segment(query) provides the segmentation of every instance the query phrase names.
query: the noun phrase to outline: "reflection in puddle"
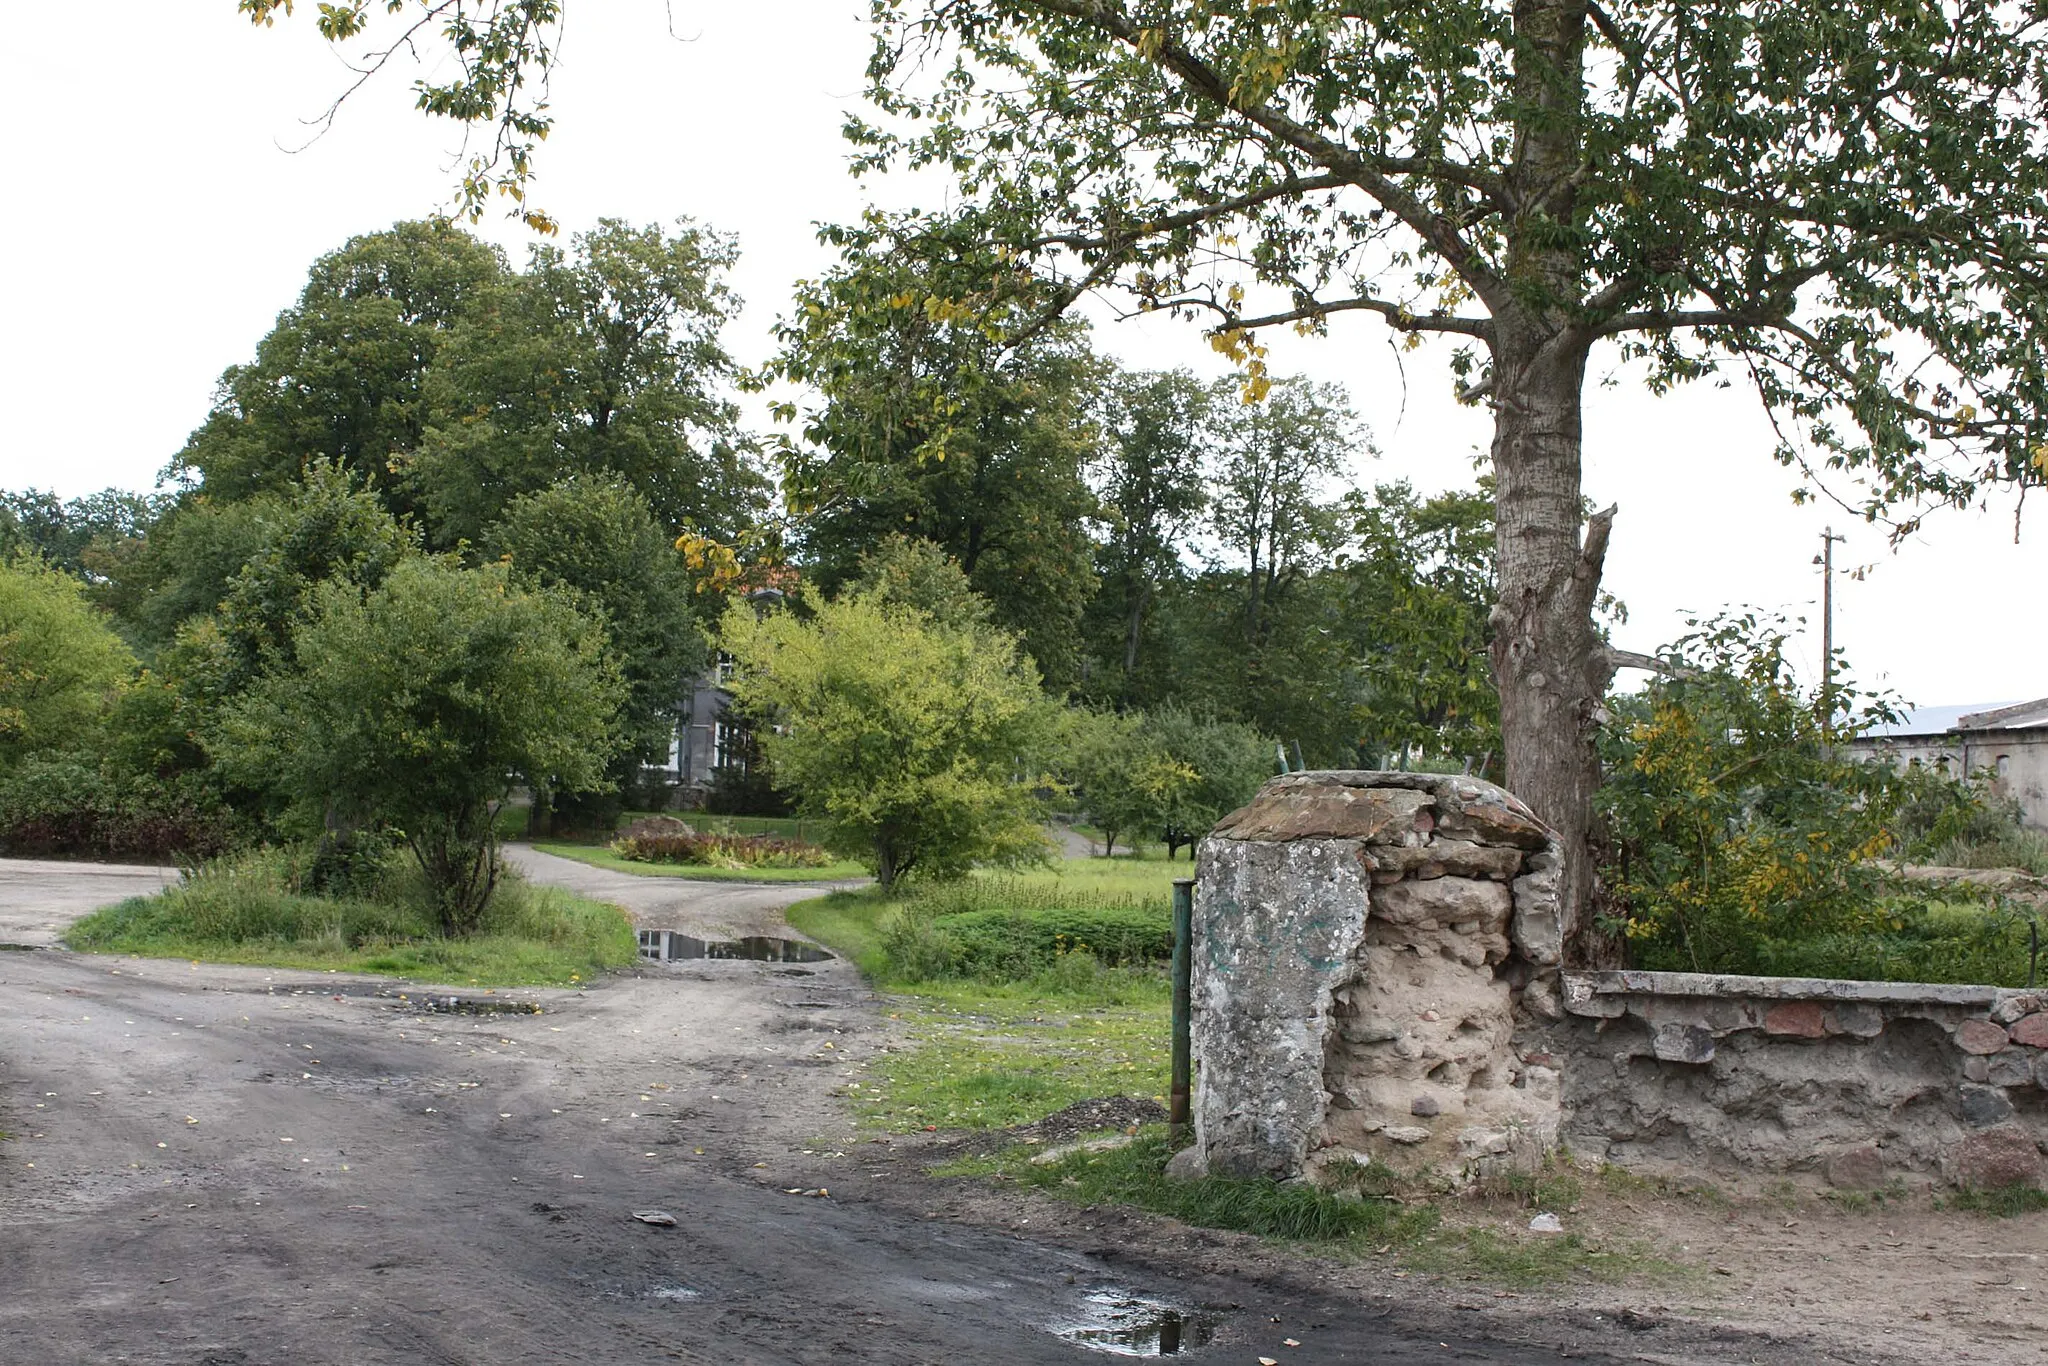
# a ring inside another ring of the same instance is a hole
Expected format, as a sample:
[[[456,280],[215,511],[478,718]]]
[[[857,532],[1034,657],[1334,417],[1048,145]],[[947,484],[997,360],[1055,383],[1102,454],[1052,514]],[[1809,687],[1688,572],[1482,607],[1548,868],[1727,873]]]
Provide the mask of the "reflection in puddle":
[[[1079,1314],[1071,1321],[1052,1326],[1053,1333],[1077,1346],[1118,1355],[1145,1357],[1182,1354],[1206,1345],[1216,1332],[1214,1317],[1186,1312],[1169,1305],[1117,1290],[1102,1290],[1089,1293]]]
[[[710,941],[667,930],[643,930],[638,933],[640,955],[643,960],[662,962],[701,959],[737,960],[794,963],[818,962],[831,959],[833,955],[811,943],[801,940],[756,936],[728,940]]]

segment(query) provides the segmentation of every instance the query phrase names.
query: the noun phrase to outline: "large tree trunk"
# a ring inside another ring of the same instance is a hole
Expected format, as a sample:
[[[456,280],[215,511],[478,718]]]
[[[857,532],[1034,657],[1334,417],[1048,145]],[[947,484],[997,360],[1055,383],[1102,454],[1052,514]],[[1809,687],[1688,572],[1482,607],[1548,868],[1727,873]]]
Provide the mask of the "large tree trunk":
[[[1608,966],[1614,957],[1592,922],[1597,875],[1591,806],[1600,776],[1594,741],[1612,671],[1592,624],[1611,512],[1592,518],[1582,544],[1581,397],[1587,346],[1569,330],[1544,335],[1503,323],[1495,345],[1496,426],[1492,454],[1496,479],[1499,582],[1491,647],[1506,755],[1506,785],[1558,832],[1567,857],[1561,887],[1567,961],[1579,966]]]
[[[1130,697],[1141,638],[1143,617],[1151,587],[1133,570],[1133,584],[1129,599],[1129,610],[1127,615],[1122,696],[1126,701]]]

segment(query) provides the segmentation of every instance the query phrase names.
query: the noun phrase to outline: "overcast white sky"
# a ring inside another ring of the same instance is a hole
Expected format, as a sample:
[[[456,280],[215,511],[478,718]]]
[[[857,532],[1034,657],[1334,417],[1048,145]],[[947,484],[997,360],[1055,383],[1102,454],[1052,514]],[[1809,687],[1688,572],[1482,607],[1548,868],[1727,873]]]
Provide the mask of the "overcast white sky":
[[[220,370],[243,359],[298,290],[311,259],[350,237],[447,204],[455,134],[413,113],[402,76],[356,98],[326,138],[291,154],[347,74],[304,22],[254,31],[227,0],[100,0],[92,5],[12,5],[0,65],[0,120],[15,131],[0,236],[1,488],[46,487],[68,497],[111,485],[146,489],[203,416]],[[1900,550],[1838,509],[1794,507],[1763,416],[1744,392],[1705,389],[1654,400],[1622,377],[1587,393],[1586,486],[1592,499],[1620,504],[1607,584],[1631,609],[1619,643],[1646,651],[1680,633],[1685,613],[1749,603],[1809,618],[1808,666],[1818,659],[1818,538],[1825,523],[1850,534],[1837,565],[1870,567],[1864,582],[1838,581],[1836,631],[1859,675],[1923,704],[1991,702],[2048,695],[2048,630],[2040,605],[2048,532],[2032,525],[2016,547],[2009,501],[1985,513],[1939,513]],[[661,0],[570,0],[567,42],[553,92],[558,127],[543,149],[537,200],[573,231],[607,215],[644,223],[689,215],[738,236],[745,255],[735,282],[749,306],[727,339],[743,361],[760,361],[791,282],[825,266],[811,224],[856,214],[865,191],[843,172],[840,115],[858,103],[866,46],[862,0],[674,1],[675,38]],[[1275,368],[1346,382],[1384,454],[1359,472],[1366,481],[1406,476],[1427,490],[1468,483],[1488,437],[1487,415],[1452,404],[1440,349],[1407,354],[1405,379],[1381,327],[1347,318],[1325,340],[1274,337]],[[1221,367],[1191,325],[1151,319],[1099,329],[1099,345],[1136,366]],[[493,221],[481,230],[523,258],[525,229]]]

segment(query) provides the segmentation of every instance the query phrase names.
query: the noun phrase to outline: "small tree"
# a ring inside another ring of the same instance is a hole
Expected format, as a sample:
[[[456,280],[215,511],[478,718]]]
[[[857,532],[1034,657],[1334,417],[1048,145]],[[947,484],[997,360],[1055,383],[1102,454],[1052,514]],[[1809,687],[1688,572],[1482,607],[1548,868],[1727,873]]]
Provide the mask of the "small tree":
[[[1614,841],[1603,879],[1612,897],[1600,928],[1623,939],[1634,960],[1647,967],[1697,971],[1770,973],[1774,951],[1821,936],[1870,931],[1890,917],[1881,897],[1888,877],[1875,861],[1894,846],[1895,817],[1908,785],[1887,766],[1849,761],[1832,743],[1894,716],[1884,702],[1840,681],[1831,688],[1837,713],[1829,725],[1818,698],[1802,693],[1784,655],[1788,634],[1782,623],[1742,615],[1710,619],[1670,648],[1684,672],[1613,703],[1617,716],[1602,738],[1608,775],[1597,799]]]
[[[1150,734],[1172,760],[1194,774],[1193,781],[1179,786],[1167,806],[1162,834],[1170,860],[1180,847],[1192,847],[1198,839],[1228,813],[1249,802],[1261,784],[1275,773],[1274,740],[1243,723],[1206,718],[1178,707],[1159,710],[1147,720]]]
[[[1198,786],[1202,776],[1186,762],[1169,753],[1142,713],[1076,711],[1069,715],[1065,767],[1085,811],[1104,835],[1104,857],[1112,855],[1118,835],[1143,831],[1151,835],[1164,831]]]
[[[542,774],[572,792],[601,786],[607,760],[619,742],[614,723],[625,694],[617,667],[605,654],[603,629],[558,596],[521,587],[504,565],[464,571],[436,558],[402,562],[367,598],[338,584],[319,589],[311,616],[294,634],[297,671],[266,676],[229,708],[219,746],[222,761],[248,778],[267,774],[307,812],[390,826],[404,839],[419,865],[444,932],[463,935],[476,929],[500,874],[494,818],[516,780]]]
[[[945,626],[913,608],[886,603],[872,593],[854,593],[820,606],[808,620],[783,611],[762,616],[738,604],[724,617],[722,641],[739,665],[732,687],[741,705],[757,716],[774,715],[782,724],[761,741],[780,783],[796,796],[799,812],[828,822],[827,844],[868,864],[886,889],[908,874],[937,878],[960,875],[976,863],[1013,863],[1043,856],[1048,847],[1042,826],[1046,804],[1031,759],[1046,737],[1051,717],[1035,670],[1011,636],[990,628]]]
[[[20,554],[10,563],[0,562],[0,770],[25,754],[58,746],[75,746],[100,728],[120,688],[133,676],[137,664],[132,654],[84,598],[85,583],[30,555]]]

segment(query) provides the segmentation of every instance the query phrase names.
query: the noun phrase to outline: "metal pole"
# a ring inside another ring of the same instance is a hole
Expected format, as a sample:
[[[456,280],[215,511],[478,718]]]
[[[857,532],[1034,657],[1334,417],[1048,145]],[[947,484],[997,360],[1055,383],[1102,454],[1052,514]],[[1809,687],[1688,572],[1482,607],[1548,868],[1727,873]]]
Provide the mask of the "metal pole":
[[[1820,699],[1822,712],[1821,720],[1824,740],[1831,736],[1834,706],[1832,686],[1832,544],[1846,539],[1835,534],[1830,526],[1824,528],[1822,564],[1823,570],[1823,655]]]
[[[1169,1100],[1170,1147],[1177,1152],[1191,1142],[1190,1113],[1191,1063],[1190,1025],[1191,1003],[1191,951],[1193,878],[1173,879],[1172,1005],[1171,1010],[1171,1078]]]

